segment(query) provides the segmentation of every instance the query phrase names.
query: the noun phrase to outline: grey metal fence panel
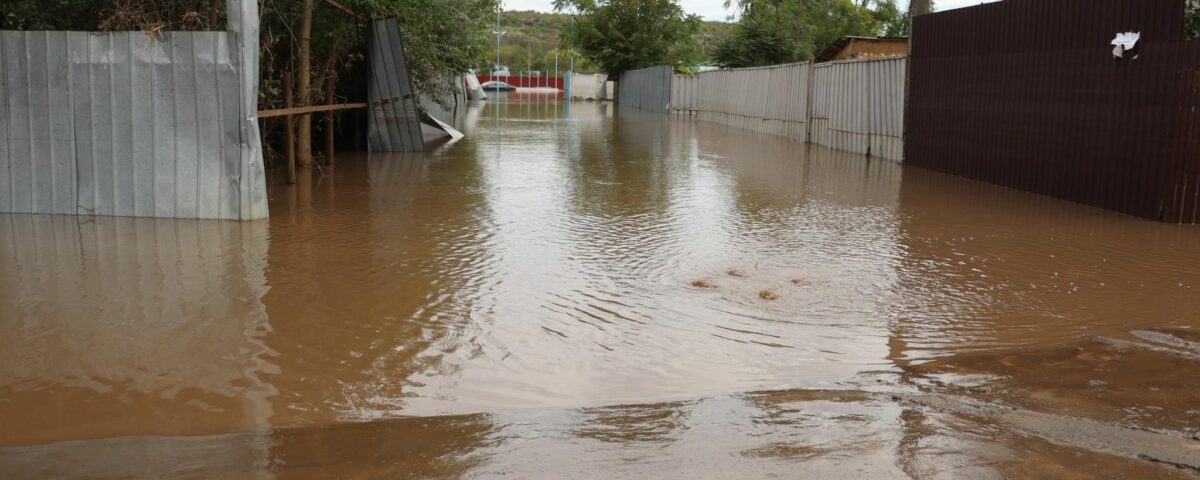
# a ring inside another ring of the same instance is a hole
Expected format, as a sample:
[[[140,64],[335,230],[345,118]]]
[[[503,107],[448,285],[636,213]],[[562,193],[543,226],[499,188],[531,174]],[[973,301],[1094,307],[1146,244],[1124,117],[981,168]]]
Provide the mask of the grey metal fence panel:
[[[370,151],[385,152],[410,152],[423,150],[423,140],[418,112],[410,75],[408,71],[401,33],[395,18],[375,20],[371,25],[370,44],[371,70],[368,88],[370,107],[368,131],[368,147]]]
[[[241,152],[257,150],[245,121],[255,115],[241,105],[242,78],[237,34],[226,32],[172,32],[153,35],[137,32],[0,31],[0,119],[0,166],[6,167],[0,179],[0,212],[200,218],[253,219],[267,216],[261,162]]]
[[[807,139],[808,90],[810,65],[805,63],[763,67],[709,71],[693,76],[675,76],[674,81],[682,86],[672,88],[682,101],[672,103],[672,109],[691,113],[701,120],[783,136],[802,141]]]
[[[857,153],[898,161],[903,159],[903,107],[904,71],[906,58],[834,62],[814,66],[812,95],[813,99],[811,142]]]
[[[12,168],[12,161],[9,152],[11,143],[8,139],[10,135],[8,131],[13,120],[10,115],[8,95],[0,95],[0,211],[11,211],[13,198],[11,193],[12,187],[10,172]],[[0,92],[7,91],[10,87],[9,70],[0,71]],[[6,45],[5,38],[0,38],[0,65],[7,65],[7,53],[3,47]],[[0,32],[0,35],[6,36],[9,32]]]
[[[671,97],[671,84],[673,69],[668,66],[656,66],[621,73],[618,97],[618,108],[663,112],[667,113]]]
[[[902,160],[904,58],[842,62],[813,65],[806,63],[710,71],[694,76],[675,75],[671,89],[673,110],[695,114],[698,119],[762,132],[894,160]]]

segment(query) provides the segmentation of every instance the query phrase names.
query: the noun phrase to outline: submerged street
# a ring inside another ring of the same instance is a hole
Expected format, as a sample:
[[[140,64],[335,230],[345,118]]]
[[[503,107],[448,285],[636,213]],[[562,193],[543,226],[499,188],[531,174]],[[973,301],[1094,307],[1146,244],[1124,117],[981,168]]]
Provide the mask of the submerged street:
[[[297,187],[269,186],[270,221],[238,222],[0,214],[0,478],[667,478],[899,478],[1180,477],[1200,475],[1200,229],[1156,222],[677,115],[618,112],[606,103],[563,103],[533,94],[515,94],[468,109],[459,125],[467,137],[417,154],[342,154],[335,169],[301,173]]]

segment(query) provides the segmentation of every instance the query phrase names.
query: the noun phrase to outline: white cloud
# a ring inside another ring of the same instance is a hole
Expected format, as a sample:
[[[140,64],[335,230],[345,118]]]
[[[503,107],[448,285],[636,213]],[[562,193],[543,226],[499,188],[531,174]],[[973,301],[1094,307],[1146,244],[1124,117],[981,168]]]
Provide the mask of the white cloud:
[[[935,11],[942,11],[971,6],[973,6],[985,3],[990,3],[998,0],[934,0]]]

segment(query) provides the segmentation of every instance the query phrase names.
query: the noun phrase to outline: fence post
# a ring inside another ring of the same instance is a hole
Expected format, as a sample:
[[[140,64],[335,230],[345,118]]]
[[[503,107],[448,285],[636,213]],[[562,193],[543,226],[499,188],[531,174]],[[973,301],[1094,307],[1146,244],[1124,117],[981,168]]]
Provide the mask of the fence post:
[[[285,117],[285,128],[286,132],[285,137],[285,152],[287,168],[287,185],[294,185],[296,182],[295,161],[294,148],[294,132],[293,117],[289,112]],[[283,92],[285,100],[285,108],[292,109],[292,77],[291,72],[285,72],[283,80]]]
[[[332,166],[336,164],[334,148],[334,112],[331,108],[326,114],[325,120],[326,132],[326,156],[328,165]],[[331,73],[326,80],[326,102],[328,106],[333,107],[334,103],[334,79]]]

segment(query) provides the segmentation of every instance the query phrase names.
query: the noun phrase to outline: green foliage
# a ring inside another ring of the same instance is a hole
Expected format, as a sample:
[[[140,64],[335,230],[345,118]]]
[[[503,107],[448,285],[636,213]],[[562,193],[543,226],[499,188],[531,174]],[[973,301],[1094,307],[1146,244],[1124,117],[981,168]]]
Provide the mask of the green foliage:
[[[680,71],[690,70],[705,59],[699,39],[702,22],[698,16],[686,14],[674,0],[555,0],[555,7],[559,10],[570,8],[577,12],[576,21],[565,29],[562,38],[565,44],[573,46],[605,72],[614,73],[657,65],[669,65]]]
[[[725,67],[746,67],[795,62],[811,60],[814,56],[844,36],[901,36],[907,33],[907,17],[892,0],[748,0],[739,0],[741,18],[731,33],[719,45],[715,55],[717,63]]]
[[[501,15],[501,29],[504,33],[501,40],[500,63],[510,68],[513,74],[529,70],[543,72],[553,72],[555,51],[558,50],[559,72],[567,71],[571,53],[568,46],[560,41],[560,35],[570,25],[571,19],[570,15],[559,13],[544,13],[532,11],[504,11]],[[477,71],[486,74],[497,60],[494,34],[489,40],[487,53],[477,60]],[[575,71],[592,72],[597,70],[596,66],[586,59],[579,52],[575,52]],[[490,18],[493,23],[495,19],[494,14]]]
[[[450,76],[471,69],[488,50],[497,0],[340,0],[343,4],[364,17],[377,18],[396,16],[405,37],[405,47],[414,84],[420,92],[440,98],[450,91],[454,84]],[[0,27],[8,29],[100,30],[209,30],[210,6],[215,2],[220,12],[225,10],[225,0],[0,0]],[[349,69],[364,59],[360,48],[366,29],[344,13],[319,3],[314,11],[311,45],[312,51],[314,98],[320,97],[325,76]],[[297,39],[294,29],[301,14],[299,1],[269,0],[262,3],[262,99],[265,105],[276,106],[281,97],[279,84],[284,72],[293,70]]]
[[[418,93],[440,100],[447,97],[455,86],[452,75],[466,71],[475,66],[476,60],[486,52],[491,34],[491,25],[487,19],[493,18],[498,0],[341,0],[341,3],[360,15],[369,18],[396,17],[404,38],[409,70]],[[313,68],[314,97],[319,97],[325,76],[352,69],[365,59],[360,47],[365,44],[368,27],[358,24],[342,12],[319,3],[314,11],[311,43]],[[282,96],[273,94],[284,72],[293,70],[297,39],[294,29],[301,14],[299,2],[270,1],[265,3],[262,15],[263,82],[262,97],[265,102]]]
[[[208,28],[208,8],[212,1],[220,2],[223,6],[224,0],[21,0],[0,0],[0,29],[21,30],[70,30],[83,31],[106,30],[200,30]]]
[[[1185,4],[1185,18],[1184,23],[1185,37],[1188,39],[1200,39],[1200,0],[1187,0]]]
[[[492,35],[494,14],[499,6],[498,0],[355,0],[344,3],[365,15],[375,18],[396,16],[405,40],[405,49],[414,84],[420,92],[440,98],[451,92],[454,82],[451,76],[475,67],[477,60],[488,51]]]
[[[554,68],[554,51],[559,48],[559,72],[566,72],[569,61],[569,45],[561,40],[561,35],[571,24],[571,15],[564,13],[545,13],[533,11],[503,11],[501,18],[501,28],[503,32],[500,61],[502,65],[510,66],[513,75],[525,70],[552,72]],[[711,58],[719,42],[732,29],[732,24],[706,21],[702,23],[699,38],[705,59]],[[477,70],[485,74],[496,61],[495,37],[491,36],[489,43],[488,52],[478,60]],[[601,72],[600,67],[575,50],[575,71],[585,73]]]

